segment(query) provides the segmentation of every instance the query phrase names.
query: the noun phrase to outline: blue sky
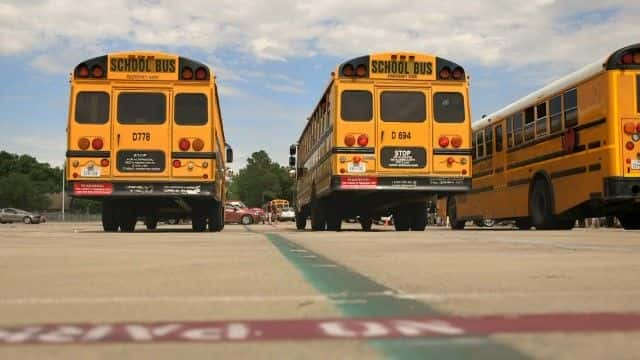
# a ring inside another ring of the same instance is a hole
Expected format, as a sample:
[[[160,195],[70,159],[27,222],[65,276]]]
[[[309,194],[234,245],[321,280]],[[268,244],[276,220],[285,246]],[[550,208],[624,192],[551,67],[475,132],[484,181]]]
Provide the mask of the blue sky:
[[[227,138],[237,152],[234,168],[241,167],[250,153],[264,148],[279,162],[286,163],[288,145],[297,139],[307,117],[336,65],[346,59],[372,52],[401,50],[431,53],[463,64],[471,78],[471,97],[473,118],[494,111],[557,77],[601,58],[613,50],[640,40],[637,24],[640,8],[636,1],[554,1],[550,0],[461,2],[455,4],[432,1],[327,1],[311,4],[287,1],[252,2],[248,1],[116,1],[91,3],[85,7],[68,0],[23,2],[0,0],[0,112],[0,149],[34,156],[53,165],[60,165],[64,159],[68,98],[68,72],[82,60],[110,52],[137,49],[154,49],[173,52],[207,62],[217,74]]]

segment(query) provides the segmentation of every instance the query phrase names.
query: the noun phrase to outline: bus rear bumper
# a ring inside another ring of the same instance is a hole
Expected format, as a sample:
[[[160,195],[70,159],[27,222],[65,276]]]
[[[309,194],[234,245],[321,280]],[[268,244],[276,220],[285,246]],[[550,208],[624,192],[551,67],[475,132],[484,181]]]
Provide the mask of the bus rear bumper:
[[[604,192],[602,195],[602,199],[606,201],[635,200],[640,202],[640,178],[609,177],[604,179]]]
[[[216,183],[171,183],[149,182],[99,182],[75,181],[69,183],[69,192],[71,196],[76,197],[213,197],[216,193]]]
[[[453,177],[396,177],[362,176],[333,176],[331,182],[331,188],[335,191],[379,190],[390,191],[409,191],[450,192],[466,192],[471,190],[471,178]]]

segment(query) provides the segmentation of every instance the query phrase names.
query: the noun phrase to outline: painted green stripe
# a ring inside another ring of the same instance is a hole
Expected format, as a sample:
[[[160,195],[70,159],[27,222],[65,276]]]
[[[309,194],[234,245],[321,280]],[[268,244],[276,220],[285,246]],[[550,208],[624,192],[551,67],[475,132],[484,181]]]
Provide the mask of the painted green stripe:
[[[405,317],[427,315],[435,316],[444,314],[424,303],[416,300],[398,298],[395,291],[320,254],[314,252],[276,233],[265,233],[267,237],[286,259],[294,265],[314,288],[335,301],[334,303],[345,317]],[[464,337],[466,338],[435,339],[373,340],[372,344],[383,353],[386,358],[399,359],[523,359],[528,357],[505,345],[495,342],[486,337]]]

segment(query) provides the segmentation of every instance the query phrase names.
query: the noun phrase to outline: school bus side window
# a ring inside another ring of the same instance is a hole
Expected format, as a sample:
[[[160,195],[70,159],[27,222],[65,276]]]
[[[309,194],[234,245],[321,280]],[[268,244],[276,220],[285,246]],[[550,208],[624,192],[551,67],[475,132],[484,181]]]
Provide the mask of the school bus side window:
[[[420,92],[398,91],[384,91],[381,95],[380,109],[382,121],[409,122],[423,122],[426,118],[426,99],[424,93]]]
[[[207,97],[203,94],[179,94],[175,96],[175,122],[180,125],[205,125],[208,121],[208,114]]]
[[[556,133],[562,129],[562,97],[559,95],[552,98],[549,103],[550,121],[550,133]]]
[[[76,97],[75,116],[76,123],[87,124],[104,124],[108,122],[109,118],[109,95],[104,92],[79,92]]]
[[[484,130],[483,132],[482,130],[477,132],[476,140],[477,148],[477,157],[478,159],[483,158],[485,154],[484,151]]]
[[[523,116],[522,112],[520,112],[515,115],[514,116],[514,142],[515,146],[522,144],[523,140]]]
[[[165,122],[166,118],[166,98],[164,94],[160,93],[121,93],[118,97],[118,122],[122,124],[161,124]]]
[[[371,121],[373,112],[372,97],[371,92],[359,90],[346,90],[341,93],[341,119],[347,121]]]
[[[472,135],[472,145],[473,151],[472,156],[472,160],[475,160],[477,157],[477,145],[476,138],[477,134],[475,131]]]
[[[536,105],[536,137],[542,136],[546,135],[547,131],[547,107],[546,102]]]
[[[488,156],[492,156],[493,152],[493,133],[491,128],[490,127],[485,130],[485,147],[486,155]]]
[[[535,129],[535,125],[534,106],[527,108],[524,113],[525,115],[525,120],[524,131],[525,141],[528,141],[533,139],[535,135],[534,131]]]
[[[464,99],[461,93],[446,93],[436,93],[434,96],[434,114],[436,122],[445,123],[460,123],[465,121],[465,114]]]
[[[515,117],[511,116],[507,118],[507,138],[508,148],[509,148],[513,147],[514,143],[513,136],[514,136],[513,131],[513,124],[514,118]]]
[[[578,121],[577,96],[577,89],[573,89],[564,93],[564,108],[565,128],[570,127],[576,125]]]
[[[495,142],[496,152],[501,152],[503,148],[503,125],[499,125],[495,127]]]

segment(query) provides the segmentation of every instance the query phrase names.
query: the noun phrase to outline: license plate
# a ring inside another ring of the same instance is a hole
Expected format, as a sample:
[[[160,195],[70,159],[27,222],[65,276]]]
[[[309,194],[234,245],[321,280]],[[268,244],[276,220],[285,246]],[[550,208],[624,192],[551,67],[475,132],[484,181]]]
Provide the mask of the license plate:
[[[366,164],[362,162],[358,163],[348,163],[347,169],[349,173],[362,173],[366,172]]]
[[[81,173],[83,177],[99,177],[100,175],[100,169],[95,167],[90,167],[92,168],[87,167],[82,169]]]
[[[632,160],[631,163],[631,169],[634,170],[640,170],[640,160]]]

